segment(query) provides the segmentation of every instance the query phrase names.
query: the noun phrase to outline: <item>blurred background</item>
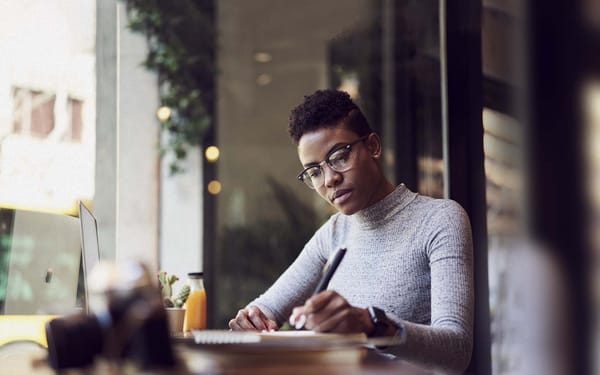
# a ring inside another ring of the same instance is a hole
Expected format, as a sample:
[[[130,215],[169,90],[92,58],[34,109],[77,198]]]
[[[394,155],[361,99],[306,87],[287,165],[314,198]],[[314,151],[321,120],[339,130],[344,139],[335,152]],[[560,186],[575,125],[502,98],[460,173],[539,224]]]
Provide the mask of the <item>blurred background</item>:
[[[428,0],[184,0],[178,1],[108,0],[0,0],[0,207],[75,215],[78,200],[88,203],[98,219],[101,258],[110,260],[141,259],[154,270],[163,269],[184,279],[187,272],[204,271],[208,298],[209,327],[225,328],[228,320],[273,282],[332,212],[330,207],[295,178],[301,167],[286,128],[289,110],[317,89],[334,88],[350,92],[384,142],[384,167],[390,179],[424,195],[456,199],[468,212],[472,223],[475,248],[476,309],[475,350],[470,372],[479,374],[584,373],[600,371],[594,361],[600,277],[596,271],[600,249],[600,5],[598,1]],[[0,245],[0,300],[5,295],[9,261],[19,249]]]

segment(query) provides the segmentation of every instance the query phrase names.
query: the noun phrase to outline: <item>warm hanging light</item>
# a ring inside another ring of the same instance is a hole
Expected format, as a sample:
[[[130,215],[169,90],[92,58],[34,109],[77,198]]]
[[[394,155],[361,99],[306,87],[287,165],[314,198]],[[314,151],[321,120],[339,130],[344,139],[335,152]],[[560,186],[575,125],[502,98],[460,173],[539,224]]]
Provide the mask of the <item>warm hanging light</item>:
[[[212,180],[208,183],[207,188],[208,192],[213,195],[216,195],[220,193],[222,188],[222,187],[221,183],[217,180]]]
[[[271,83],[272,81],[272,77],[270,74],[264,73],[259,75],[258,75],[256,79],[256,83],[261,86],[265,86]]]
[[[216,162],[219,158],[220,154],[220,149],[216,146],[210,146],[206,148],[205,152],[205,156],[208,161],[212,163]]]
[[[156,114],[158,119],[163,122],[167,121],[171,115],[171,110],[169,107],[165,106],[161,106],[157,111]]]
[[[265,63],[269,62],[272,60],[272,56],[270,53],[264,52],[258,52],[254,54],[254,58],[256,62]]]

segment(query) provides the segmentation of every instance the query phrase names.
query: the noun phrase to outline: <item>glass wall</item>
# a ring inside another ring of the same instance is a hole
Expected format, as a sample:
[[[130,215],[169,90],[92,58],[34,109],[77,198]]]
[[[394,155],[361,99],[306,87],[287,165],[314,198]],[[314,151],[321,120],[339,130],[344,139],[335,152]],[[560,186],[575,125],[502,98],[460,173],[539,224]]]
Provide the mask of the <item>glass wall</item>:
[[[350,92],[384,142],[384,166],[391,180],[428,195],[442,196],[443,186],[438,1],[324,1],[218,0],[217,23],[218,27],[217,126],[215,141],[221,152],[216,167],[221,189],[216,199],[216,249],[205,249],[214,252],[215,325],[222,328],[236,311],[264,291],[293,260],[313,233],[333,212],[329,205],[295,178],[301,167],[294,146],[287,133],[287,122],[290,110],[317,89],[336,88]]]
[[[519,95],[523,95],[522,83],[518,74],[520,66],[517,57],[522,56],[519,43],[513,43],[516,35],[521,35],[518,30],[522,17],[519,7],[507,1],[483,1],[482,39],[483,99],[482,123],[484,130],[485,178],[486,188],[490,310],[492,371],[495,375],[523,371],[521,367],[523,349],[518,342],[523,339],[516,332],[522,323],[523,310],[517,304],[518,292],[529,288],[520,288],[515,283],[523,282],[524,278],[515,273],[515,262],[532,264],[533,258],[529,253],[531,249],[525,247],[524,188],[525,161],[523,153],[525,129],[523,114],[524,104],[518,100]]]
[[[577,60],[561,49],[557,55],[546,56],[549,50],[543,41],[550,40],[549,30],[560,27],[543,24],[547,18],[525,8],[530,4],[501,0],[484,0],[482,16],[483,119],[487,211],[492,374],[549,374],[582,373],[573,370],[573,354],[580,342],[572,341],[584,319],[584,315],[573,316],[580,295],[573,278],[569,279],[569,274],[576,266],[579,248],[569,225],[578,226],[579,212],[571,197],[577,195],[578,179],[568,170],[578,170],[579,166],[573,164],[573,137],[577,126],[571,117],[563,117],[571,108],[569,90],[565,91],[564,77],[571,77],[570,65],[559,63],[548,69],[546,61],[556,61],[555,56],[569,56],[568,61]],[[557,199],[563,199],[564,190],[552,188],[563,184],[569,192],[563,206]],[[573,26],[567,24],[564,31],[565,41]],[[577,320],[577,324],[566,326],[561,322]],[[560,231],[569,239],[563,244]],[[569,17],[560,15],[562,23]],[[574,210],[563,210],[571,204]]]

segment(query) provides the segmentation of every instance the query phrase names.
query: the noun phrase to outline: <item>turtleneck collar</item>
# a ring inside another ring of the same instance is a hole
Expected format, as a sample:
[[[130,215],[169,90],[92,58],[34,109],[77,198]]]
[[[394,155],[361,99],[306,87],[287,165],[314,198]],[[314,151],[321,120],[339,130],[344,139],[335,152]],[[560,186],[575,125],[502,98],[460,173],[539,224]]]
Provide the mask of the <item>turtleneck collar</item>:
[[[357,212],[351,216],[358,223],[365,226],[370,227],[378,226],[400,211],[419,195],[411,191],[403,184],[399,184],[393,191],[380,201],[364,209]]]

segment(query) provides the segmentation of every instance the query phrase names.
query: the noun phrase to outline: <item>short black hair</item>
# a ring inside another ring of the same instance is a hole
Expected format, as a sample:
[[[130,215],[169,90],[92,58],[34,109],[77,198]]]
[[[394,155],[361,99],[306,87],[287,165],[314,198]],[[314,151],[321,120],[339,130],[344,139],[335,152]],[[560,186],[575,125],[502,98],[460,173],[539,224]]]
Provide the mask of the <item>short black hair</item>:
[[[314,93],[304,97],[304,101],[292,110],[289,119],[288,131],[293,141],[297,144],[302,136],[306,133],[327,127],[334,127],[338,125],[342,122],[351,130],[355,132],[360,136],[368,135],[372,131],[365,117],[358,106],[353,101],[347,92],[330,89],[325,90],[318,90]]]

